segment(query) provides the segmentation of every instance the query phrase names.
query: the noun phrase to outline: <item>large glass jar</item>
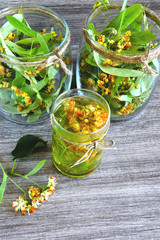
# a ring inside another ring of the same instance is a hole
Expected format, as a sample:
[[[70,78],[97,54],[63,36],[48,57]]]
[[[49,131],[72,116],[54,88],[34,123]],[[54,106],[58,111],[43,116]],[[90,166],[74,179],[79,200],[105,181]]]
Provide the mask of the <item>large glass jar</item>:
[[[63,17],[49,9],[41,6],[30,4],[23,4],[21,8],[18,4],[0,11],[0,49],[1,53],[0,58],[0,113],[6,118],[15,122],[25,124],[34,124],[41,123],[48,119],[50,115],[50,109],[53,102],[62,91],[70,90],[72,77],[72,64],[70,44],[70,32],[67,24]]]
[[[95,2],[101,4],[100,6],[92,11],[84,22],[83,33],[83,37],[80,44],[79,54],[77,60],[77,72],[76,74],[77,88],[86,88],[94,91],[102,95],[109,103],[111,111],[111,120],[122,120],[129,119],[144,109],[149,100],[159,78],[160,69],[159,67],[160,45],[160,33],[159,29],[160,25],[160,19],[155,13],[139,4],[128,6],[124,16],[117,17],[120,12],[122,7],[120,3],[114,3],[102,5],[102,1]],[[118,34],[119,28],[121,30]],[[147,39],[153,40],[152,42]]]
[[[110,110],[108,104],[104,98],[98,94],[92,91],[85,89],[73,89],[60,95],[56,100],[53,106],[53,113],[51,114],[52,130],[52,146],[53,162],[56,168],[62,173],[68,176],[73,177],[83,177],[88,175],[95,171],[98,167],[101,161],[103,149],[107,146],[113,146],[113,141],[105,139],[109,128],[110,120]],[[105,113],[106,117],[104,124],[101,128],[99,124],[104,116]],[[81,111],[77,102],[83,105]],[[98,130],[92,131],[90,130],[98,126]],[[100,109],[103,108],[103,115]],[[75,115],[79,116],[76,119]],[[61,111],[58,109],[64,109]],[[93,121],[93,126],[91,121]],[[76,131],[71,131],[74,129]],[[70,112],[70,115],[67,114]]]

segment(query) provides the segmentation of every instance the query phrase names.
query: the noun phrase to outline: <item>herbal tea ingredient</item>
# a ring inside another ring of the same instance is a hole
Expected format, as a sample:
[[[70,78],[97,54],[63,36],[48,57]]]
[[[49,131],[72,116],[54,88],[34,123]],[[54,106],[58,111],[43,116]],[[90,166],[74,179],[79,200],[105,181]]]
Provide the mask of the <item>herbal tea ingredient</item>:
[[[56,121],[62,128],[60,132],[56,127],[56,122],[52,126],[53,130],[52,137],[52,147],[53,161],[58,170],[63,173],[69,176],[76,177],[86,176],[94,171],[99,165],[101,160],[102,154],[102,150],[101,148],[104,142],[106,133],[108,129],[109,123],[109,112],[103,106],[100,102],[97,102],[90,98],[86,97],[74,96],[76,97],[69,97],[65,99],[57,107],[54,112],[54,118]],[[94,148],[93,143],[98,140],[102,143],[100,148]],[[70,137],[70,141],[67,140],[72,132],[72,137]],[[83,144],[80,142],[83,141]],[[63,132],[61,136],[62,130]]]
[[[108,118],[108,114],[104,108],[99,104],[98,103],[86,98],[81,97],[74,97],[64,100],[63,103],[55,110],[54,114],[57,121],[63,128],[69,131],[77,133],[90,133],[98,130],[103,127],[106,122]]]
[[[22,116],[28,116],[28,123],[37,120],[45,112],[49,112],[53,98],[57,96],[61,89],[65,80],[66,74],[62,80],[60,85],[55,84],[55,79],[60,67],[58,63],[54,63],[48,67],[44,64],[40,66],[30,67],[23,67],[0,62],[0,104],[5,107],[6,110],[12,114],[19,114]],[[0,47],[1,57],[14,62],[27,61],[28,57],[32,57],[35,62],[39,60],[39,56],[51,52],[63,41],[63,37],[60,31],[56,33],[52,27],[48,33],[45,28],[40,32],[36,32],[35,30],[31,29],[20,9],[20,13],[11,16],[9,15],[6,17],[8,21],[0,28]],[[64,56],[63,61],[70,66],[71,61],[69,58]]]
[[[104,58],[96,52],[85,42],[85,45],[80,54],[80,69],[81,87],[90,89],[95,91],[102,95],[109,103],[110,105],[112,116],[116,115],[125,116],[137,110],[146,101],[150,94],[155,80],[155,76],[151,76],[139,63],[135,64],[124,63],[115,61],[108,58]],[[159,43],[154,42],[156,35],[150,31],[154,26],[154,25],[148,28],[147,19],[144,9],[141,4],[135,4],[127,8],[125,8],[126,1],[124,1],[121,12],[116,17],[112,16],[111,10],[107,7],[110,3],[107,1],[96,1],[96,2],[93,8],[95,9],[100,6],[105,5],[107,13],[112,17],[112,21],[110,23],[103,12],[104,18],[104,23],[106,20],[106,25],[100,33],[94,24],[95,23],[90,23],[87,30],[88,34],[99,44],[99,48],[103,47],[103,49],[119,53],[128,54],[139,54],[144,51],[148,51],[149,48],[154,49]],[[153,69],[159,72],[159,66],[158,59],[156,58],[149,62],[149,66]],[[142,31],[143,19],[145,19],[145,29]]]
[[[46,162],[46,160],[43,160],[38,163],[28,174],[24,175],[19,174],[14,172],[15,165],[16,161],[16,158],[23,158],[31,154],[35,148],[42,147],[46,146],[46,142],[39,138],[39,137],[32,135],[26,135],[19,139],[15,148],[12,152],[14,163],[10,174],[15,176],[24,178],[31,182],[33,184],[38,186],[38,188],[33,186],[30,187],[28,191],[23,190],[14,180],[7,175],[1,163],[0,164],[0,168],[2,169],[3,173],[3,179],[2,183],[0,187],[0,203],[3,199],[3,197],[6,186],[7,180],[8,179],[23,192],[24,196],[21,196],[12,203],[12,207],[14,208],[15,212],[20,212],[24,216],[27,212],[29,215],[39,208],[44,201],[48,201],[49,197],[53,194],[56,189],[57,183],[57,179],[54,175],[48,179],[48,184],[43,186],[40,185],[29,178],[31,176],[38,172],[44,165]],[[27,145],[27,149],[25,149],[26,143]]]

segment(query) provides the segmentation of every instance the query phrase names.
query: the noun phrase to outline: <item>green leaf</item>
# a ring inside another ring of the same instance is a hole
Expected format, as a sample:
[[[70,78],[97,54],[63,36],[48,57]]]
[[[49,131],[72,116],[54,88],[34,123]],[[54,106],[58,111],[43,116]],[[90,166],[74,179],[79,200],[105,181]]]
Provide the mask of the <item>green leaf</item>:
[[[20,31],[28,36],[32,37],[36,37],[37,33],[37,32],[31,29],[14,17],[10,15],[6,16],[7,19],[13,27],[16,27],[14,28]]]
[[[98,53],[94,51],[94,57],[97,64],[100,69],[104,72],[108,74],[109,74],[122,77],[137,77],[142,75],[143,73],[140,71],[129,69],[124,68],[120,68],[105,66],[103,64]]]
[[[37,38],[40,44],[40,48],[42,49],[43,53],[44,54],[49,52],[49,49],[44,39],[40,33],[37,33]]]
[[[130,97],[127,95],[121,95],[121,96],[117,98],[121,101],[126,101],[131,103],[132,101],[132,97]]]
[[[1,163],[0,162],[0,166],[3,172],[3,179],[2,183],[0,187],[0,204],[2,202],[5,189],[7,180],[7,175],[4,170]]]
[[[124,0],[122,6],[121,10],[122,14],[119,26],[118,31],[118,35],[120,33],[121,29],[124,19],[126,12],[127,11],[124,11],[126,7],[127,1],[128,0]]]
[[[134,20],[135,21],[131,23],[130,26],[130,30],[132,34],[136,32],[140,32],[141,30],[142,23],[143,17],[143,13],[142,13]],[[126,30],[127,32],[127,29]]]
[[[43,160],[41,161],[40,161],[34,169],[26,175],[23,177],[28,177],[35,174],[36,173],[42,168],[46,161],[47,160]]]
[[[14,159],[27,157],[29,155],[33,152],[36,148],[46,146],[47,141],[44,141],[38,137],[33,135],[26,135],[24,136],[19,139],[15,148],[12,152],[12,154],[14,158]]]
[[[15,43],[11,41],[7,40],[5,40],[6,43],[9,49],[13,52],[19,54],[17,55],[24,57],[22,56],[26,57],[31,56],[35,56],[39,54],[38,52],[39,48],[38,47],[32,48],[28,50],[24,48],[19,46]]]
[[[16,76],[12,82],[12,86],[17,86],[15,87],[19,88],[23,87],[25,82],[25,78],[17,71],[16,72]]]
[[[53,80],[58,72],[58,70],[51,65],[51,66],[48,67],[48,76],[49,80]]]
[[[123,30],[124,29],[132,23],[142,12],[143,8],[141,4],[135,4],[127,8],[118,14],[111,22],[107,27],[108,28],[114,27],[114,28],[118,30],[119,29],[119,25],[121,21],[121,19],[123,15],[124,14],[125,14],[122,25],[120,30]]]
[[[35,38],[28,38],[22,39],[16,42],[16,44],[20,45],[24,45],[28,46],[29,45],[38,44],[39,42],[37,38],[38,37],[33,37]],[[51,36],[51,33],[46,33],[42,35],[43,39],[46,41],[44,42],[48,42],[51,38],[52,34]]]
[[[131,35],[131,36],[130,40],[133,46],[133,44],[138,45],[142,45],[153,41],[156,37],[156,35],[154,33],[150,32],[147,30],[145,31],[143,31],[137,32]]]
[[[14,30],[16,29],[7,21],[1,28],[1,33],[4,40],[8,35],[10,33]],[[23,18],[23,15],[21,14],[16,14],[12,16],[14,16],[14,18],[15,18],[21,22],[22,22]]]
[[[97,65],[94,58],[93,53],[94,52],[90,53],[86,59],[86,62],[92,66],[97,66]]]
[[[95,36],[99,36],[100,34],[100,32],[96,29],[95,28],[94,24],[92,23],[91,22],[88,26],[88,30],[91,30],[94,35]]]

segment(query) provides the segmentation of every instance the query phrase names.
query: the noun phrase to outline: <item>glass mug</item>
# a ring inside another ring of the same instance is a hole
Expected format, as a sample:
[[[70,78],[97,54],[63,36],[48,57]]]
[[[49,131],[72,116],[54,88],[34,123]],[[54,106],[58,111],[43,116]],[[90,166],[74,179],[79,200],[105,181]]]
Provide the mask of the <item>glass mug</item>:
[[[73,177],[83,177],[88,175],[95,171],[98,167],[101,161],[103,149],[106,146],[112,146],[114,142],[110,140],[107,144],[105,139],[109,128],[110,122],[110,110],[109,106],[107,102],[103,97],[96,93],[92,91],[85,89],[73,89],[63,93],[58,97],[54,103],[51,116],[52,128],[52,148],[53,162],[56,168],[62,173],[68,176]],[[99,114],[98,118],[99,120],[93,123],[100,128],[95,129],[95,131],[90,131],[89,126],[93,124],[90,122],[91,116],[86,119],[86,115],[82,116],[82,112],[88,114],[88,116]],[[78,123],[74,120],[75,112],[79,112],[79,105],[81,105],[82,109],[79,113]],[[106,116],[105,122],[101,128],[99,123],[104,116]],[[72,111],[68,118],[64,120],[67,111]],[[79,125],[83,125],[82,130],[81,131]],[[91,114],[89,109],[93,110]],[[70,123],[73,122],[73,125]],[[97,106],[97,110],[95,110]]]

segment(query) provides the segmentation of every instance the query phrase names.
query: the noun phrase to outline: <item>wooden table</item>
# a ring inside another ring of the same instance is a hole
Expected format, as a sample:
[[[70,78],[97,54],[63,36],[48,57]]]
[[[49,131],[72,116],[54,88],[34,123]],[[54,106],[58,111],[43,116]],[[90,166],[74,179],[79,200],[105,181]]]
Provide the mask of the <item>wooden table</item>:
[[[139,116],[129,121],[111,123],[111,125],[108,136],[116,142],[115,149],[105,150],[100,167],[96,172],[85,178],[79,179],[72,179],[59,173],[52,164],[51,143],[51,129],[49,121],[39,126],[30,126],[18,125],[7,120],[0,116],[0,161],[9,174],[13,163],[11,153],[18,139],[25,134],[34,134],[48,141],[48,148],[31,156],[18,162],[15,167],[16,171],[22,174],[27,174],[41,159],[46,159],[48,163],[31,179],[45,185],[49,176],[56,175],[58,179],[58,185],[57,190],[47,203],[43,204],[39,210],[35,211],[33,215],[29,216],[22,216],[14,212],[11,206],[12,202],[19,197],[21,193],[18,188],[8,181],[3,201],[0,206],[0,239],[7,240],[47,240],[51,239],[58,240],[98,239],[109,240],[114,239],[131,240],[145,240],[160,240],[160,119],[160,96],[159,92],[160,84],[159,82],[155,91],[145,111]],[[84,18],[91,11],[94,0],[85,1],[72,0],[68,1],[48,0],[49,1],[36,0],[35,2],[42,5],[47,6],[61,14],[67,21],[72,33],[72,50],[75,63],[79,41]],[[142,3],[146,2],[151,3],[150,8],[160,14],[160,5],[159,0],[148,1],[143,0]],[[27,190],[30,185],[26,180],[16,177],[12,178],[23,188]],[[19,1],[13,0],[8,0],[7,2],[3,1],[0,6],[2,8]],[[2,180],[2,172],[0,172],[0,183]]]

